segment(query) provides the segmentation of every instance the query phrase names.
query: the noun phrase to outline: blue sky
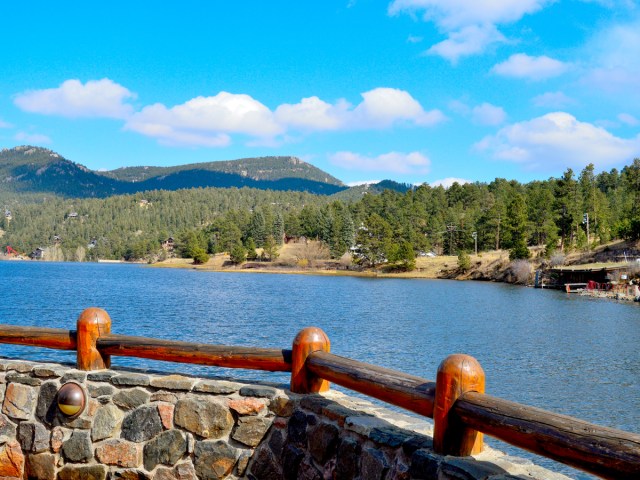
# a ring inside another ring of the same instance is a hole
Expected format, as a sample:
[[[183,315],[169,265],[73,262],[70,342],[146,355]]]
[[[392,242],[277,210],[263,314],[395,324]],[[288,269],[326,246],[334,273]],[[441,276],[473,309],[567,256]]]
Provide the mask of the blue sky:
[[[169,165],[272,155],[295,155],[348,183],[389,178],[410,183],[447,183],[451,178],[488,182],[497,177],[526,181],[560,176],[569,166],[578,172],[590,162],[599,170],[623,167],[640,155],[640,4],[623,0],[407,0],[379,1],[351,0],[314,2],[274,1],[222,2],[185,0],[181,2],[21,2],[3,2],[0,8],[0,149],[26,144],[47,147],[94,170],[139,165]]]

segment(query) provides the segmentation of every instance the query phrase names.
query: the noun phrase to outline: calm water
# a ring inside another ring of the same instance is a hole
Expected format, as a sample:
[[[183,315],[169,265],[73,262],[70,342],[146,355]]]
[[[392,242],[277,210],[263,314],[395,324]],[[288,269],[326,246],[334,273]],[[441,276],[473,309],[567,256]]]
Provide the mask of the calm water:
[[[297,332],[305,326],[319,326],[329,335],[334,353],[432,379],[441,360],[449,354],[459,352],[476,356],[487,374],[487,393],[609,426],[640,433],[640,306],[499,284],[445,281],[218,273],[147,268],[133,265],[0,262],[0,323],[75,329],[75,319],[84,308],[96,305],[109,311],[114,333],[220,344],[288,348]],[[287,375],[189,366],[113,357],[112,364],[287,382]],[[75,354],[0,344],[0,354],[43,360],[74,361]],[[569,470],[562,470],[578,478],[588,478]],[[563,467],[546,463],[557,470]]]

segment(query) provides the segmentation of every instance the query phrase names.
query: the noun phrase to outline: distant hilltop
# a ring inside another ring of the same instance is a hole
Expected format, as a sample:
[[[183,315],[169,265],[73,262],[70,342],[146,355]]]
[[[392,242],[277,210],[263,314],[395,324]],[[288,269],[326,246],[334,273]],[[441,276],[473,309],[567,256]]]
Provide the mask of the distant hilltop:
[[[174,190],[203,187],[229,188],[251,187],[261,189],[303,191],[316,194],[330,195],[349,189],[342,182],[329,174],[295,157],[289,156],[274,156],[191,164],[168,167],[142,166],[121,168],[110,171],[93,171],[80,164],[69,160],[49,149],[31,146],[21,146],[0,151],[0,192],[51,193],[68,197],[104,197],[153,190]]]

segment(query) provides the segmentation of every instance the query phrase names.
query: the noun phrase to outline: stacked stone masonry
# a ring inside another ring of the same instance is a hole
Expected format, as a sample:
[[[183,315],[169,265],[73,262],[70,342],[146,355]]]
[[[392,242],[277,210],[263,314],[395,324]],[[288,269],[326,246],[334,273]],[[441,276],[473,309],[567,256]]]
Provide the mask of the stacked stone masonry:
[[[255,479],[360,479],[364,480],[455,479],[545,479],[558,480],[568,478],[543,469],[525,460],[509,457],[489,448],[475,458],[442,457],[433,453],[429,424],[414,417],[395,413],[334,391],[321,395],[296,395],[274,386],[125,370],[80,371],[64,365],[0,359],[0,475],[1,479],[74,480],[124,479],[129,480]],[[87,393],[87,405],[82,415],[70,421],[58,411],[56,397],[59,388],[68,381],[78,382]]]

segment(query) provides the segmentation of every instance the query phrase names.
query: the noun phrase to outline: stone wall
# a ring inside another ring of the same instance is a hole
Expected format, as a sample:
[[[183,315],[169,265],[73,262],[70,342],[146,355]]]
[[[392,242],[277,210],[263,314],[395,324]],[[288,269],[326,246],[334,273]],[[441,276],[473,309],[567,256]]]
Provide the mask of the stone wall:
[[[392,412],[335,391],[322,395],[300,396],[268,384],[255,385],[229,381],[123,370],[85,372],[63,365],[0,359],[0,475],[1,479],[75,480],[80,479],[175,480],[239,478],[260,479],[441,479],[511,478],[566,479],[521,459],[513,459],[489,448],[476,458],[441,457],[431,451],[430,424],[413,417]],[[58,389],[67,381],[80,382],[87,394],[87,406],[80,417],[70,420],[58,411],[56,397]]]

